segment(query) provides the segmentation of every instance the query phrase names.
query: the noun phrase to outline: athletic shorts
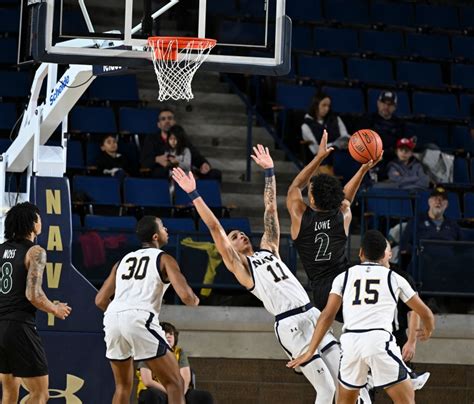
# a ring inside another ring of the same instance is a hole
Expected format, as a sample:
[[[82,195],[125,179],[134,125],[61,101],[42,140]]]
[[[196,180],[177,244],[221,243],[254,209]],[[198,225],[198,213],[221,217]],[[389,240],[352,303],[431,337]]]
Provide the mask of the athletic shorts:
[[[313,294],[314,306],[321,311],[323,311],[327,303],[330,292],[332,288],[332,284],[334,279],[329,278],[318,281],[311,282],[311,287]],[[342,305],[336,316],[336,321],[343,323]]]
[[[27,323],[10,320],[0,320],[0,373],[7,374],[11,374],[16,377],[36,377],[48,375],[48,368],[46,356],[40,337],[36,330],[35,326]]]
[[[106,357],[110,360],[122,361],[131,358],[135,360],[149,360],[163,356],[170,348],[165,338],[165,334],[160,325],[157,316],[147,311],[141,310],[127,310],[122,312],[105,313],[103,322],[105,335],[106,349]]]
[[[386,388],[392,385],[403,381],[409,378],[409,371],[403,362],[400,349],[396,344],[395,339],[392,334],[387,331],[381,330],[371,330],[373,331],[353,332],[345,332],[340,339],[342,354],[340,365],[339,380],[344,387],[348,389],[355,389],[362,388],[367,382],[367,376],[370,369],[373,379],[374,387],[379,387]]]

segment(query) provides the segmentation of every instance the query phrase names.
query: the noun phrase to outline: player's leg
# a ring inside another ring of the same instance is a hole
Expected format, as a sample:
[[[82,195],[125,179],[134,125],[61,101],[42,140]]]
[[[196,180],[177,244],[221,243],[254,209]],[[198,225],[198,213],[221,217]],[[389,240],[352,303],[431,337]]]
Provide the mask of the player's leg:
[[[175,356],[171,351],[167,350],[165,354],[157,358],[149,360],[146,360],[147,365],[152,371],[153,375],[156,375],[165,388],[168,396],[168,400],[170,404],[185,404],[184,395],[184,383],[180,373],[178,363]]]
[[[337,404],[355,404],[359,395],[359,389],[349,389],[345,387],[340,383],[339,386],[338,393]]]
[[[22,380],[28,391],[29,392],[28,397],[27,404],[44,404],[48,402],[49,396],[48,388],[49,382],[49,375],[34,377],[22,377]]]
[[[306,364],[301,366],[301,370],[310,383],[312,384],[316,391],[316,404],[324,404],[333,402],[336,391],[336,386],[329,370],[325,363],[318,354]]]
[[[412,380],[408,379],[404,381],[391,386],[385,389],[385,390],[395,404],[415,404],[415,396],[413,386],[411,381]]]
[[[133,385],[133,373],[134,371],[133,360],[134,359],[130,358],[122,361],[116,360],[110,361],[115,382],[115,390],[112,402],[112,404],[126,404],[130,402],[130,398]]]
[[[20,382],[20,378],[15,377],[11,374],[0,374],[0,382],[2,386],[2,397],[1,404],[14,404],[18,403],[19,392]]]

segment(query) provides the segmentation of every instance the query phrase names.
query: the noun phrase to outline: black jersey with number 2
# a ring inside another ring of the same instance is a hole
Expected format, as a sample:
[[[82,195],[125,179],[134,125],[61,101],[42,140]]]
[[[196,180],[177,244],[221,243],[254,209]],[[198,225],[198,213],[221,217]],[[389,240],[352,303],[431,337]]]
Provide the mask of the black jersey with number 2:
[[[346,255],[346,248],[347,236],[344,229],[344,218],[342,212],[338,209],[324,212],[316,211],[308,206],[303,215],[299,233],[294,242],[304,268],[311,282],[332,279],[340,273],[347,269],[348,263]]]
[[[24,264],[27,251],[35,244],[27,239],[21,241],[7,241],[0,245],[0,320],[15,320],[34,324],[36,309],[29,301],[26,296],[27,269]]]

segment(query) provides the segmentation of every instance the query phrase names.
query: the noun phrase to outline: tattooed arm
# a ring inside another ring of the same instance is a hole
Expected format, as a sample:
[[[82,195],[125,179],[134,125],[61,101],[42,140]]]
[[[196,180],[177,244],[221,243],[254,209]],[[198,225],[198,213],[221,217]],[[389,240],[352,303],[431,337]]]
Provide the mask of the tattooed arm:
[[[46,251],[41,247],[36,245],[30,248],[27,253],[25,259],[25,264],[28,271],[27,277],[26,296],[29,301],[38,309],[51,314],[61,319],[65,319],[71,312],[71,308],[65,303],[61,303],[59,302],[56,304],[50,301],[45,294],[42,288],[43,274],[46,263]]]

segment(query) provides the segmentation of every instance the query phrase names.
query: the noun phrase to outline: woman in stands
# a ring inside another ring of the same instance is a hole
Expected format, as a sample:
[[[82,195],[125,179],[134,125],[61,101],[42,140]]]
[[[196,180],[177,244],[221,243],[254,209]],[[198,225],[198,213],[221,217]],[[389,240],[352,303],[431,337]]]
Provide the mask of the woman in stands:
[[[167,141],[167,155],[169,163],[168,167],[170,168],[179,167],[185,171],[190,171],[191,167],[191,160],[192,158],[190,149],[186,145],[185,141],[186,137],[186,133],[182,127],[178,125],[175,125],[170,128]]]
[[[349,135],[342,119],[331,110],[331,98],[326,94],[322,92],[317,92],[313,98],[307,114],[305,115],[303,123],[301,127],[303,140],[305,140],[313,156],[317,154],[324,130],[327,130],[329,136],[328,143],[328,147],[334,147],[340,149],[347,149]],[[328,160],[326,164],[331,164]]]

